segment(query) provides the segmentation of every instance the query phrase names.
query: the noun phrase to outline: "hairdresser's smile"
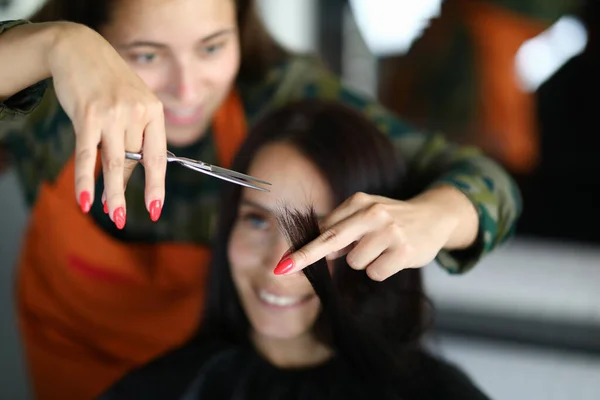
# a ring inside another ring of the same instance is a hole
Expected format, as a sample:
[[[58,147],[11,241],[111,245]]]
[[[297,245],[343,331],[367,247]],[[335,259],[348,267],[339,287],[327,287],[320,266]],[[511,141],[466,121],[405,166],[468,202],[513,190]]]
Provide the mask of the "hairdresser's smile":
[[[202,119],[203,115],[203,106],[195,106],[197,107],[177,108],[170,108],[164,107],[164,113],[166,122],[171,125],[181,126],[185,126],[197,123]]]
[[[295,308],[306,304],[312,299],[316,298],[314,293],[305,295],[297,296],[292,296],[280,294],[276,294],[266,289],[261,288],[256,291],[257,296],[260,301],[266,306],[284,310],[285,309]]]

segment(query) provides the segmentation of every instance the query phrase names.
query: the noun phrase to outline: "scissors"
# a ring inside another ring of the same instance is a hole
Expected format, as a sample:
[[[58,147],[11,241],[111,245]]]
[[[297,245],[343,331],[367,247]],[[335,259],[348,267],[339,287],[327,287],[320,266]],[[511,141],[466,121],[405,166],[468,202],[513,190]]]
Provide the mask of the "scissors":
[[[256,178],[251,176],[216,166],[199,161],[184,157],[179,157],[167,150],[167,162],[176,162],[187,168],[233,183],[250,188],[265,192],[269,192],[269,189],[257,185],[256,183],[270,186],[271,183]],[[142,153],[125,152],[125,159],[140,161],[143,159]]]

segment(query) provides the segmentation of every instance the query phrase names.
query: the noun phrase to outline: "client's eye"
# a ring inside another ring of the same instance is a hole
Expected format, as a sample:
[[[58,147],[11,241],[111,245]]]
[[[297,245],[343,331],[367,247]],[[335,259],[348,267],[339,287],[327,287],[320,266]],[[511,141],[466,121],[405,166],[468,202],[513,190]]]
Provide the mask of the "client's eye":
[[[220,51],[221,51],[224,46],[224,43],[216,43],[208,45],[207,45],[203,47],[200,49],[200,53],[205,56],[210,56],[215,55]]]
[[[263,230],[268,229],[270,225],[268,219],[264,216],[257,213],[249,212],[241,216],[242,221],[250,227],[254,229],[258,229]]]

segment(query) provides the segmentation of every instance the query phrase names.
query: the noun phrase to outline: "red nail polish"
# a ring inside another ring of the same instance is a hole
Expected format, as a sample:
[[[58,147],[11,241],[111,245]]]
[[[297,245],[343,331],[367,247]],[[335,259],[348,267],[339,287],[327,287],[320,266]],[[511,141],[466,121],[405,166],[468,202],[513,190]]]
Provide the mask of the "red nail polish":
[[[275,269],[274,270],[274,274],[277,275],[281,275],[286,273],[290,271],[294,266],[293,260],[288,258],[286,258],[279,262]]]
[[[118,229],[123,229],[125,225],[126,221],[126,218],[125,211],[124,207],[119,207],[114,211],[113,218],[114,222]]]
[[[156,200],[150,203],[150,216],[152,221],[155,222],[160,218],[161,213],[162,209],[160,200]]]
[[[106,202],[105,200],[103,203],[103,209],[105,214],[108,214],[109,210]]]
[[[83,213],[88,213],[91,207],[91,196],[89,192],[88,191],[84,191],[80,193],[79,201],[80,207]]]
[[[279,262],[280,263],[292,253],[292,250],[289,250],[285,252],[281,258]]]

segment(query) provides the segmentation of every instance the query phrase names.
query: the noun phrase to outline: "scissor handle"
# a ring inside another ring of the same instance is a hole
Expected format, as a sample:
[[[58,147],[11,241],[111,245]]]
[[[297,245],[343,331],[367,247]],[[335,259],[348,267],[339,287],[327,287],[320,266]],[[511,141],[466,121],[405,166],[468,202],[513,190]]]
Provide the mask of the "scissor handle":
[[[140,151],[140,153],[128,152],[126,150],[125,154],[125,158],[128,159],[137,161],[141,161],[143,159],[143,155]],[[168,151],[167,152],[167,161],[169,162],[178,161],[179,157],[175,156],[172,152]]]

